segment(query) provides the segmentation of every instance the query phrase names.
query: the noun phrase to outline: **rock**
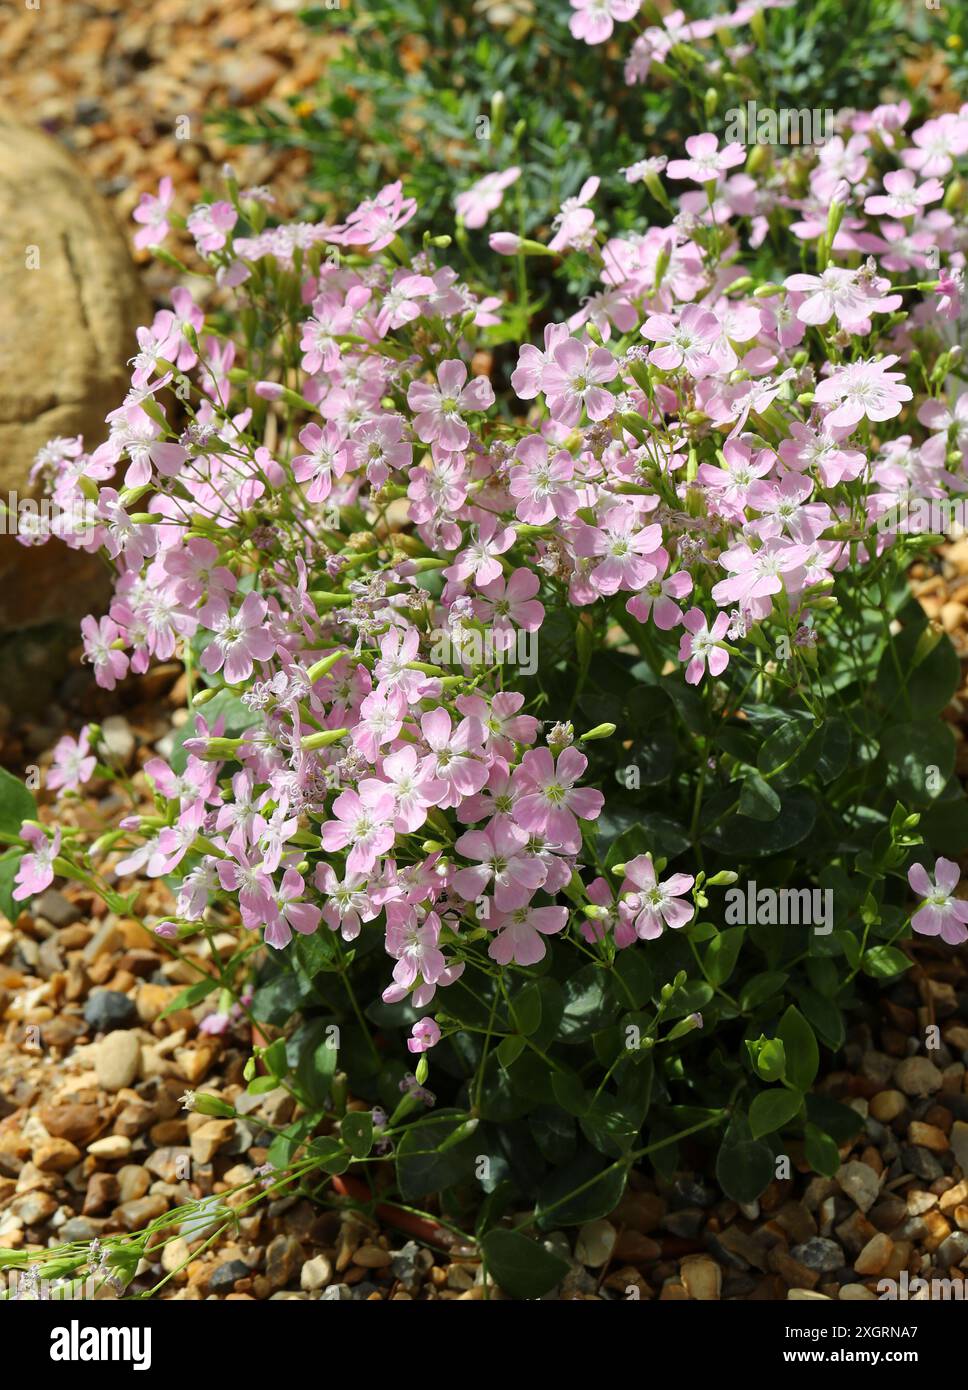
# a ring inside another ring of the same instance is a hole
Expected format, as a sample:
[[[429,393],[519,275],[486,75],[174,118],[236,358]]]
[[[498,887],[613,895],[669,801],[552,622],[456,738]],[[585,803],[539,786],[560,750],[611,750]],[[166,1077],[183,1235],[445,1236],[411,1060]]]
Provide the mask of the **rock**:
[[[180,1236],[165,1243],[162,1249],[161,1258],[162,1269],[168,1274],[172,1274],[188,1263],[191,1257],[190,1248],[187,1241]],[[187,1277],[183,1269],[181,1278]]]
[[[623,1196],[619,1205],[609,1217],[616,1226],[623,1225],[643,1234],[648,1234],[658,1228],[666,1209],[666,1202],[655,1193],[628,1190]]]
[[[58,1203],[51,1194],[43,1191],[33,1191],[16,1198],[10,1206],[10,1212],[21,1220],[24,1226],[29,1227],[40,1225],[49,1219],[57,1209]]]
[[[925,1181],[932,1182],[943,1176],[944,1170],[942,1165],[935,1155],[925,1148],[912,1145],[901,1145],[901,1159],[904,1169]]]
[[[111,715],[104,718],[101,722],[103,741],[112,760],[123,769],[127,767],[134,755],[136,744],[135,737],[127,720],[122,715]]]
[[[190,1141],[191,1156],[194,1162],[200,1164],[210,1163],[219,1149],[228,1142],[234,1132],[235,1122],[232,1118],[217,1118],[208,1120],[191,1134]]]
[[[216,1267],[209,1278],[207,1287],[210,1293],[227,1293],[231,1291],[239,1280],[251,1277],[252,1269],[241,1260],[236,1259],[221,1264]]]
[[[870,1114],[878,1121],[885,1124],[890,1122],[904,1112],[908,1105],[908,1101],[902,1092],[895,1090],[888,1090],[877,1093],[870,1101]]]
[[[146,982],[140,985],[135,996],[135,1003],[138,1019],[145,1024],[150,1024],[156,1021],[163,1011],[180,992],[178,988]]]
[[[693,1239],[698,1236],[705,1222],[705,1216],[702,1210],[697,1208],[686,1208],[678,1211],[668,1212],[663,1218],[660,1224],[661,1228],[680,1238]]]
[[[962,1172],[963,1176],[968,1177],[968,1123],[958,1119],[953,1125],[950,1135],[950,1145],[954,1153],[955,1159]]]
[[[343,1283],[331,1285],[322,1292],[319,1299],[329,1301],[353,1301],[353,1292],[349,1285]]]
[[[836,1180],[842,1190],[865,1215],[879,1196],[880,1181],[877,1173],[866,1164],[853,1160],[841,1166],[836,1176]]]
[[[88,1183],[83,1208],[83,1215],[96,1215],[113,1207],[118,1200],[120,1193],[119,1184],[114,1173],[98,1172],[92,1175]]]
[[[722,1287],[722,1271],[716,1262],[707,1256],[698,1255],[688,1257],[682,1260],[680,1274],[681,1280],[691,1299],[702,1301],[714,1301],[720,1299]]]
[[[908,1138],[911,1144],[923,1147],[935,1153],[947,1152],[949,1146],[948,1138],[944,1132],[936,1126],[918,1121],[912,1121],[908,1129]]]
[[[151,1184],[151,1175],[145,1167],[137,1164],[127,1164],[120,1168],[116,1175],[119,1185],[119,1197],[122,1204],[134,1201],[144,1196],[147,1192]]]
[[[58,1235],[60,1239],[66,1242],[89,1242],[99,1237],[105,1228],[106,1218],[95,1219],[87,1216],[69,1218],[59,1230]]]
[[[28,493],[27,477],[37,451],[52,437],[84,434],[86,448],[93,449],[106,436],[105,416],[122,402],[128,382],[127,360],[136,349],[135,327],[150,320],[150,312],[122,235],[94,187],[60,143],[35,128],[19,124],[5,109],[0,114],[0,319],[6,328],[0,339],[0,493]],[[37,629],[63,624],[70,628],[104,599],[110,588],[98,559],[57,543],[23,548],[12,535],[0,537],[0,590],[4,600],[0,630]],[[36,679],[44,665],[16,673],[0,662],[0,699],[10,706],[36,710],[43,702]],[[55,666],[47,681],[59,679],[61,668]]]
[[[862,1284],[856,1283],[842,1285],[839,1294],[840,1301],[876,1301],[877,1295]]]
[[[141,1061],[141,1047],[139,1039],[133,1032],[110,1032],[98,1045],[95,1058],[95,1068],[99,1084],[106,1090],[113,1093],[130,1086],[138,1075]]]
[[[132,1141],[124,1135],[109,1135],[90,1144],[87,1151],[89,1156],[107,1161],[115,1161],[126,1157],[131,1153]]]
[[[846,1266],[844,1252],[836,1242],[822,1237],[815,1237],[810,1240],[793,1248],[790,1253],[793,1259],[812,1271],[823,1273],[829,1273]]]
[[[134,1001],[127,995],[115,990],[100,989],[91,993],[84,1008],[84,1018],[94,1032],[107,1033],[120,1029],[125,1029],[135,1021],[137,1013]]]
[[[300,1274],[300,1285],[303,1290],[309,1292],[315,1292],[331,1283],[333,1276],[333,1268],[332,1263],[326,1255],[320,1254],[305,1262],[302,1267]]]
[[[82,915],[78,907],[57,890],[50,887],[33,900],[33,913],[60,929],[80,920]]]
[[[158,1149],[145,1159],[144,1167],[163,1182],[174,1183],[189,1177],[191,1169],[191,1151],[185,1146],[166,1146]]]
[[[390,1252],[372,1244],[364,1244],[357,1249],[353,1256],[353,1263],[360,1267],[368,1269],[376,1269],[388,1267],[392,1262],[392,1256]]]
[[[940,1244],[935,1253],[936,1263],[942,1268],[946,1269],[953,1265],[960,1264],[968,1254],[968,1232],[959,1230],[951,1234]]]
[[[81,1160],[81,1152],[74,1144],[64,1138],[50,1138],[39,1143],[33,1150],[33,1162],[40,1171],[65,1173]]]
[[[137,1199],[125,1202],[118,1206],[113,1215],[113,1220],[128,1231],[138,1230],[167,1212],[169,1203],[162,1195],[150,1194]]]
[[[894,1070],[894,1078],[901,1091],[908,1096],[922,1098],[932,1095],[940,1089],[942,1082],[941,1072],[929,1058],[922,1056],[907,1057],[897,1064]]]
[[[292,1236],[281,1234],[273,1239],[266,1251],[266,1263],[265,1274],[271,1289],[276,1290],[280,1289],[292,1281],[303,1262],[302,1248],[297,1240]]]
[[[869,1275],[880,1274],[886,1267],[894,1250],[894,1243],[887,1234],[879,1233],[873,1237],[859,1254],[853,1259],[853,1268],[858,1274]]]
[[[597,1269],[605,1265],[611,1257],[616,1243],[616,1230],[608,1221],[601,1219],[585,1223],[580,1229],[575,1248],[575,1257],[586,1267]]]
[[[96,1104],[66,1104],[57,1106],[47,1105],[40,1107],[39,1115],[42,1123],[50,1135],[67,1140],[75,1144],[85,1145],[103,1125]]]

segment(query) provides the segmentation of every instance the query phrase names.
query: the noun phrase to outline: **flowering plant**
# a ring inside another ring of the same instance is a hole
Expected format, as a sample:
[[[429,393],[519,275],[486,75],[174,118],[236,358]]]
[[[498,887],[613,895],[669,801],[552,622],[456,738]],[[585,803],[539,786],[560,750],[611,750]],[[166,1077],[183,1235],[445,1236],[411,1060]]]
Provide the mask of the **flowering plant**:
[[[268,225],[263,191],[239,191],[188,217],[200,255],[236,317],[208,314],[183,288],[140,334],[130,390],[98,449],[52,440],[38,465],[51,492],[73,504],[56,530],[67,545],[106,553],[118,575],[109,615],[84,621],[85,654],[104,689],[177,653],[189,674],[194,714],[170,754],[145,764],[155,811],[128,816],[93,844],[75,827],[52,831],[11,791],[0,823],[16,902],[65,874],[99,888],[118,911],[133,903],[104,878],[143,874],[172,886],[172,912],[151,926],[199,975],[180,1002],[217,1001],[209,1032],[247,1015],[263,1032],[246,1077],[253,1088],[289,1084],[301,1104],[270,1152],[274,1173],[386,1171],[408,1204],[438,1193],[443,1217],[488,1231],[527,1201],[541,1230],[612,1211],[635,1163],[674,1172],[681,1143],[696,1133],[717,1141],[719,1182],[737,1201],[752,1201],[789,1159],[829,1175],[858,1122],[855,1112],[811,1091],[823,1047],[835,1053],[864,986],[909,968],[909,929],[958,945],[968,937],[954,863],[968,825],[951,727],[939,717],[961,680],[952,644],[907,595],[906,568],[934,539],[917,522],[918,503],[948,504],[963,490],[968,444],[957,393],[964,231],[959,222],[968,109],[929,140],[904,105],[854,115],[829,144],[780,158],[699,133],[667,167],[641,170],[668,222],[606,237],[597,229],[595,178],[559,209],[546,244],[495,228],[490,245],[518,268],[566,253],[585,259],[596,292],[518,346],[508,382],[491,353],[509,306],[446,265],[447,235],[408,239],[417,204],[392,182],[336,223]],[[90,777],[99,736],[91,729],[56,753],[62,795]],[[142,202],[138,223],[158,228],[177,222],[165,191]],[[194,950],[218,926],[236,940],[229,955]],[[786,913],[803,892],[825,903],[813,916]]]

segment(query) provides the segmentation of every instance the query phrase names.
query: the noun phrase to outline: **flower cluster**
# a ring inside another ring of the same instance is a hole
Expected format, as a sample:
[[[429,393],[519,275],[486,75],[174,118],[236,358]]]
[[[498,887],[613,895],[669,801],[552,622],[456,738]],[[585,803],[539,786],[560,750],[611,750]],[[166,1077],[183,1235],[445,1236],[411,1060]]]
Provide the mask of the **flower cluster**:
[[[147,763],[159,815],[125,822],[130,842],[114,869],[181,881],[169,935],[190,935],[215,897],[236,901],[243,925],[277,948],[324,928],[352,942],[369,922],[382,927],[390,977],[383,998],[426,1008],[485,949],[496,965],[535,966],[580,903],[596,909],[575,935],[596,950],[624,949],[690,922],[692,878],[636,857],[619,887],[584,880],[588,831],[604,807],[603,792],[582,784],[588,760],[569,725],[543,726],[510,661],[522,638],[542,642],[552,617],[593,628],[712,693],[732,660],[758,678],[781,637],[807,673],[839,572],[876,562],[896,540],[875,525],[900,500],[962,489],[968,449],[964,404],[941,395],[961,352],[952,340],[961,304],[965,238],[951,211],[959,186],[950,176],[968,148],[968,108],[906,132],[906,106],[853,115],[832,142],[754,174],[742,148],[706,132],[688,140],[683,158],[638,171],[672,210],[670,224],[609,236],[596,222],[594,178],[557,213],[546,245],[495,232],[493,249],[521,257],[576,252],[594,266],[599,286],[572,316],[517,349],[508,396],[492,374],[486,336],[505,309],[437,259],[446,236],[411,252],[401,236],[416,206],[392,183],[337,224],[266,227],[262,200],[237,192],[188,216],[199,254],[241,309],[237,339],[218,335],[185,288],[140,333],[128,396],[109,417],[109,440],[89,454],[78,441],[52,441],[41,460],[50,492],[73,507],[59,533],[69,546],[106,552],[118,575],[109,615],[83,621],[85,653],[103,688],[178,654],[202,681],[196,723],[177,760]],[[638,6],[573,0],[575,35],[599,43]],[[508,168],[469,192],[460,211],[468,226],[482,225],[520,171]],[[167,187],[138,208],[139,242],[161,239],[173,214]],[[35,891],[58,851],[35,830],[17,893]],[[74,786],[91,774],[86,740],[58,751],[60,784]],[[636,68],[684,36],[675,16],[637,41]],[[751,267],[772,236],[793,250],[768,280]],[[410,1050],[433,1047],[441,1030],[421,1021]],[[234,736],[226,736],[224,700],[232,702]]]

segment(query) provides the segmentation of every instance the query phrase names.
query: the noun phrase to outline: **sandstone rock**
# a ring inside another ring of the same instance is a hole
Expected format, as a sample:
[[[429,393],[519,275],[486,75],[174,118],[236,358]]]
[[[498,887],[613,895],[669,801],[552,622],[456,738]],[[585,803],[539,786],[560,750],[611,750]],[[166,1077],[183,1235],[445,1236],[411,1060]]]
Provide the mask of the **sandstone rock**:
[[[193,1161],[199,1164],[206,1164],[210,1162],[221,1147],[228,1142],[234,1131],[235,1123],[233,1119],[216,1119],[208,1120],[192,1133],[189,1141]]]
[[[700,1301],[714,1301],[720,1299],[722,1284],[722,1272],[716,1262],[707,1256],[700,1255],[688,1257],[682,1260],[680,1274],[682,1282],[691,1298]]]
[[[922,1056],[912,1056],[904,1059],[897,1064],[894,1071],[894,1078],[899,1088],[905,1095],[922,1098],[932,1095],[940,1089],[942,1081],[941,1072],[929,1058]]]
[[[50,1138],[37,1144],[33,1152],[33,1161],[38,1168],[45,1172],[66,1172],[82,1159],[80,1151],[72,1142],[62,1138]]]
[[[141,1047],[139,1039],[133,1032],[116,1031],[109,1034],[98,1044],[95,1061],[95,1068],[99,1084],[108,1092],[115,1092],[131,1085],[137,1076],[141,1061]]]
[[[97,1106],[93,1104],[67,1104],[42,1106],[39,1113],[42,1122],[50,1135],[81,1145],[87,1143],[97,1132],[102,1124]]]
[[[887,1234],[877,1233],[853,1261],[853,1267],[858,1274],[869,1275],[880,1274],[886,1267],[893,1252],[893,1242]]]
[[[136,348],[135,327],[150,320],[150,312],[122,235],[96,191],[62,146],[39,130],[15,122],[11,112],[0,109],[0,492],[28,493],[27,476],[37,451],[52,437],[82,434],[91,449],[105,438],[105,415],[123,399],[127,377],[125,363]],[[0,537],[0,632],[74,623],[106,596],[105,574],[97,558],[57,544],[23,548],[12,535]],[[37,709],[38,699],[29,671],[15,688],[4,661],[0,666],[0,698],[12,705]]]
[[[309,1292],[314,1292],[326,1286],[332,1281],[333,1275],[332,1263],[326,1255],[321,1254],[305,1262],[300,1273],[300,1283],[303,1290]]]
[[[124,1136],[111,1134],[88,1145],[88,1155],[92,1157],[106,1161],[115,1161],[126,1157],[130,1154],[132,1147],[132,1141]]]

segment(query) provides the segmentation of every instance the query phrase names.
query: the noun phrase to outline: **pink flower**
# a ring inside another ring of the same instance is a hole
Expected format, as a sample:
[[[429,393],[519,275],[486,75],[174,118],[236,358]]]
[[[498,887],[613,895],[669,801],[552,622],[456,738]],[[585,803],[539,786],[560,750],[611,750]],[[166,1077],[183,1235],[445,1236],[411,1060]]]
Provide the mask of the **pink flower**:
[[[532,569],[516,569],[506,583],[502,575],[481,588],[482,597],[474,606],[483,622],[492,624],[495,636],[495,645],[499,651],[510,650],[514,644],[514,626],[530,632],[539,629],[545,616],[544,606],[535,598],[540,586],[538,577]]]
[[[394,841],[393,817],[394,811],[394,797],[388,789],[364,796],[353,790],[345,790],[334,801],[332,811],[335,819],[325,822],[321,829],[321,842],[326,851],[341,850],[352,844],[346,862],[347,875],[367,873],[373,868],[379,857],[390,849]]]
[[[519,462],[511,467],[508,486],[511,496],[517,499],[516,515],[520,521],[536,525],[544,525],[556,516],[561,520],[573,516],[580,503],[575,488],[568,485],[574,476],[574,460],[566,450],[560,449],[549,459],[548,442],[540,435],[529,435],[518,444],[515,457]]]
[[[446,359],[438,368],[436,388],[422,381],[412,382],[408,390],[407,403],[415,412],[414,427],[420,440],[429,443],[439,443],[442,448],[451,451],[462,451],[470,441],[470,433],[461,412],[482,411],[490,407],[496,398],[487,377],[479,376],[465,386],[468,372],[465,363],[458,359]]]
[[[596,45],[607,41],[612,35],[615,21],[626,21],[632,19],[638,12],[641,6],[641,0],[569,0],[575,12],[570,18],[569,27],[574,38],[582,40],[589,45]]]
[[[380,767],[381,779],[364,779],[360,784],[360,792],[364,797],[389,791],[393,794],[395,806],[393,824],[396,832],[404,834],[413,833],[426,821],[428,808],[437,804],[446,791],[445,785],[425,769],[416,748],[411,745],[407,745],[385,756]]]
[[[24,854],[15,876],[15,886],[11,896],[16,901],[22,901],[35,896],[49,887],[55,876],[53,862],[59,854],[61,841],[61,832],[58,827],[50,840],[42,828],[25,824],[21,829],[20,835],[31,847],[31,852]]]
[[[84,643],[84,658],[93,665],[97,684],[106,690],[113,690],[118,680],[122,680],[128,671],[129,658],[123,651],[114,649],[114,643],[121,638],[121,630],[109,617],[103,617],[99,621],[89,615],[81,621],[81,630]]]
[[[689,160],[674,160],[669,163],[666,172],[669,177],[677,179],[687,179],[700,184],[720,181],[727,170],[745,162],[746,156],[743,146],[737,142],[729,143],[719,150],[717,136],[707,132],[687,138],[685,145]]]
[[[265,943],[279,949],[291,942],[293,930],[304,935],[313,933],[319,925],[321,910],[313,904],[301,901],[305,890],[304,880],[295,868],[286,868],[280,888],[273,890],[270,896],[264,935]]]
[[[939,179],[930,179],[916,187],[916,175],[910,169],[889,171],[884,177],[884,184],[887,194],[870,196],[865,200],[864,209],[867,214],[899,218],[914,217],[925,205],[943,198],[944,188]]]
[[[619,370],[617,361],[606,348],[593,346],[568,337],[553,349],[551,362],[544,368],[543,389],[547,397],[549,410],[554,419],[568,426],[577,425],[584,407],[590,420],[599,421],[610,417],[616,410],[616,397],[603,385],[616,377]]]
[[[617,502],[600,514],[600,527],[582,526],[574,542],[576,554],[586,559],[599,559],[599,563],[589,572],[589,580],[599,594],[615,594],[620,588],[639,589],[658,575],[660,562],[664,566],[668,557],[661,548],[662,530],[658,524],[642,525],[642,514],[633,504]]]
[[[574,785],[587,769],[587,758],[574,747],[568,747],[561,752],[556,766],[552,752],[547,747],[527,751],[514,775],[514,783],[521,787],[522,794],[514,809],[515,822],[526,830],[543,835],[551,844],[558,845],[567,853],[576,853],[581,847],[581,831],[577,820],[596,820],[604,804],[604,795],[594,788],[579,788]]]
[[[663,579],[655,578],[647,583],[641,593],[635,595],[626,602],[626,609],[638,622],[646,623],[651,613],[655,626],[664,631],[670,630],[683,621],[683,615],[676,601],[692,592],[693,582],[691,575],[686,570],[680,570]]]
[[[912,133],[913,147],[901,151],[901,159],[908,169],[915,170],[923,177],[940,177],[950,172],[953,166],[954,159],[968,152],[968,117],[963,113],[948,112],[926,122]]]
[[[77,740],[68,735],[63,736],[54,747],[53,764],[47,775],[47,787],[51,790],[76,791],[92,777],[96,764],[96,756],[90,752],[89,734],[90,726],[84,725]]]
[[[420,764],[420,776],[431,777],[444,784],[445,792],[436,803],[443,808],[458,806],[462,799],[480,792],[488,777],[488,767],[480,758],[483,741],[483,729],[478,719],[464,717],[454,730],[450,714],[444,708],[438,708],[422,715],[420,723],[423,736],[430,750]]]
[[[384,187],[374,199],[365,199],[347,218],[346,225],[338,235],[331,235],[331,239],[338,240],[347,245],[367,245],[370,253],[374,254],[391,244],[400,228],[410,221],[416,213],[417,206],[415,198],[405,198],[402,193],[402,184],[399,180]]]
[[[237,215],[230,202],[220,201],[209,204],[199,204],[187,218],[187,226],[194,238],[198,250],[206,255],[221,250],[226,244],[228,232],[233,228],[237,220]]]
[[[806,295],[797,310],[797,317],[804,323],[811,325],[826,324],[834,313],[840,324],[849,331],[869,332],[868,323],[871,314],[890,312],[898,308],[903,301],[900,295],[884,295],[884,291],[890,287],[890,282],[884,278],[862,280],[859,271],[830,266],[820,275],[796,274],[787,278],[785,284],[788,289]]]
[[[495,906],[502,912],[525,906],[545,881],[547,873],[541,861],[523,850],[529,840],[525,831],[511,824],[498,820],[484,829],[465,832],[455,843],[454,849],[465,858],[480,861],[475,867],[458,869],[453,878],[454,887],[467,901],[477,901],[491,882]]]
[[[578,194],[565,200],[553,222],[553,227],[557,229],[553,238],[548,244],[549,251],[562,251],[572,247],[579,249],[587,247],[594,239],[595,213],[586,205],[598,190],[600,178],[593,176],[585,180]]]
[[[927,936],[939,936],[949,945],[962,945],[968,938],[968,902],[954,896],[960,879],[960,871],[957,864],[940,856],[936,860],[933,880],[922,864],[916,863],[908,870],[908,881],[915,893],[926,900],[924,906],[914,913],[911,924],[914,931]]]
[[[714,354],[714,345],[720,334],[720,325],[714,314],[696,304],[689,304],[683,310],[678,320],[667,314],[651,315],[640,330],[643,337],[663,345],[650,351],[648,360],[665,371],[674,371],[683,367],[695,378],[703,377],[716,370],[719,364]]]
[[[435,1020],[426,1018],[414,1023],[412,1030],[412,1034],[407,1043],[408,1048],[411,1053],[423,1053],[434,1047],[440,1041],[441,1031]]]
[[[539,960],[544,960],[546,948],[541,938],[564,930],[568,922],[568,909],[564,907],[520,907],[502,917],[492,917],[486,925],[497,934],[487,949],[487,954],[500,965],[510,965],[513,960],[518,965],[537,965]]]
[[[729,654],[721,644],[729,626],[730,619],[727,613],[720,611],[710,629],[704,615],[698,607],[694,607],[686,613],[683,621],[687,631],[681,639],[678,655],[680,661],[688,661],[685,678],[688,684],[698,684],[706,670],[707,663],[711,675],[718,676],[724,671],[729,661]]]
[[[895,417],[901,413],[903,403],[912,399],[914,393],[904,382],[902,373],[887,370],[899,359],[896,355],[889,355],[880,359],[861,360],[834,371],[831,376],[817,385],[815,396],[819,404],[836,406],[825,418],[825,425],[829,427],[854,426],[865,416],[874,421],[881,421]]]
[[[634,857],[628,864],[620,895],[619,913],[620,919],[633,925],[637,937],[645,941],[660,937],[665,926],[675,929],[684,927],[695,916],[695,908],[680,899],[693,888],[694,876],[676,873],[666,880],[658,882],[651,854]]]
[[[764,617],[770,610],[770,603],[756,603],[782,591],[783,583],[782,576],[803,566],[809,555],[809,547],[778,538],[768,540],[755,552],[746,542],[741,542],[720,555],[718,563],[733,576],[718,582],[712,589],[712,597],[718,604],[735,603],[754,609],[757,617]]]
[[[409,989],[420,977],[427,984],[434,984],[446,970],[446,959],[438,947],[440,921],[436,913],[429,913],[421,924],[415,907],[401,902],[389,902],[386,909],[387,921],[386,950],[397,962],[393,972],[393,978],[397,985]]]
[[[334,478],[342,477],[347,467],[347,442],[336,424],[330,421],[322,429],[313,423],[306,426],[299,433],[299,441],[308,452],[294,456],[292,461],[293,475],[297,481],[310,484],[306,490],[307,501],[314,502],[325,500],[331,492]]]
[[[473,576],[476,585],[481,589],[501,578],[503,571],[497,556],[508,550],[515,540],[515,532],[510,528],[502,528],[493,517],[488,516],[479,526],[473,528],[467,547],[459,552],[454,563],[443,571],[446,578],[454,580],[465,580]]]
[[[233,615],[224,598],[211,599],[201,610],[199,615],[202,625],[213,632],[213,638],[204,648],[201,659],[202,668],[211,675],[224,668],[225,679],[230,685],[246,681],[251,676],[255,661],[267,661],[275,651],[275,641],[265,626],[266,602],[259,594],[250,591]]]
[[[457,195],[456,202],[456,211],[468,228],[477,229],[484,226],[490,214],[501,205],[504,191],[520,177],[521,171],[519,167],[514,166],[502,172],[491,172],[477,181],[467,190]]]
[[[318,864],[313,880],[317,888],[328,897],[322,913],[322,918],[333,931],[339,930],[344,940],[353,940],[359,935],[362,922],[369,922],[379,915],[380,908],[372,902],[368,886],[369,877],[360,873],[347,873],[343,879],[339,880],[333,868],[327,864]]]
[[[168,215],[174,200],[173,180],[167,176],[161,179],[157,196],[145,193],[132,214],[135,221],[143,225],[134,237],[134,244],[139,249],[160,244],[166,237],[169,231]]]

